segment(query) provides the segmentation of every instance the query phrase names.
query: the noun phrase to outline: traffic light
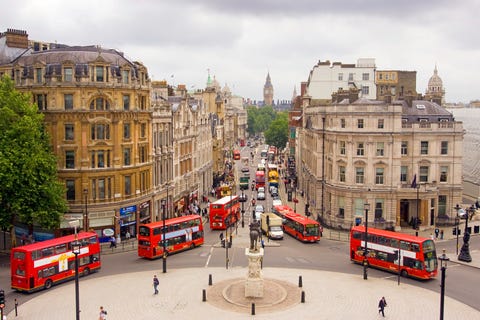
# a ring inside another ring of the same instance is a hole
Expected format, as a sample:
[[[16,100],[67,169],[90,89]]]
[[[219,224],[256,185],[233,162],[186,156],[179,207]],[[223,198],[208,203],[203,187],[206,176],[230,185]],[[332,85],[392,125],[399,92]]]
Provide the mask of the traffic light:
[[[5,303],[5,295],[4,290],[0,290],[0,305],[4,305]]]

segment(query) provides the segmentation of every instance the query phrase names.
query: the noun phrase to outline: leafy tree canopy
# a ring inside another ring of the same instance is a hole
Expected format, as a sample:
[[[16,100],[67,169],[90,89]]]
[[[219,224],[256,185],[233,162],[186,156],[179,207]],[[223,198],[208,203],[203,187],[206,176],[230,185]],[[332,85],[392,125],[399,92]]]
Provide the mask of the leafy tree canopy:
[[[279,148],[284,148],[288,140],[288,112],[277,112],[270,106],[258,108],[254,106],[247,107],[248,120],[248,131],[251,137],[262,132],[265,134],[266,144],[273,145]]]
[[[36,225],[50,229],[59,227],[60,218],[67,209],[67,204],[65,198],[65,188],[57,179],[56,159],[51,150],[49,137],[46,132],[43,123],[43,115],[37,112],[37,107],[30,102],[30,97],[15,90],[12,80],[5,76],[0,81],[0,218],[0,227],[5,230],[10,228],[17,222],[21,222],[31,226]]]

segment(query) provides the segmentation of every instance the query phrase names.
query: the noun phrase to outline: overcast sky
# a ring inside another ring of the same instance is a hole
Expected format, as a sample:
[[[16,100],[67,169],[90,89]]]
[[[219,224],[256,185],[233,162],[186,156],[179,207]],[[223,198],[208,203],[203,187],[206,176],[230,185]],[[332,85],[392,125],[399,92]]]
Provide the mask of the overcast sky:
[[[446,91],[446,102],[468,101],[480,98],[478,79],[480,71],[480,0],[400,0],[145,0],[1,0],[0,32],[11,28],[26,30],[30,39],[72,45],[97,45],[122,51],[129,59],[144,62],[153,80],[166,80],[175,85],[186,84],[188,89],[201,89],[205,87],[208,74],[215,75],[222,87],[227,83],[234,94],[247,98],[263,100],[263,86],[269,71],[275,91],[274,99],[291,99],[294,86],[299,90],[300,82],[307,80],[310,71],[320,59],[355,64],[358,58],[375,58],[377,69],[392,69],[417,71],[417,92],[424,93],[436,63]]]

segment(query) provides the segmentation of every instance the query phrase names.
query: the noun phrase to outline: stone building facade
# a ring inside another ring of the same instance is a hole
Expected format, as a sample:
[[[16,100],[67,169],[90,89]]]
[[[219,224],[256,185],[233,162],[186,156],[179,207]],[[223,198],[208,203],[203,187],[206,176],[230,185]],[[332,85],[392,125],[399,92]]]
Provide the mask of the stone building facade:
[[[393,101],[403,99],[408,95],[416,97],[417,96],[416,85],[416,71],[385,70],[376,70],[375,75],[375,82],[377,89],[377,95],[376,100],[387,101]]]
[[[346,229],[365,220],[364,203],[370,203],[369,220],[372,226],[398,230],[409,225],[413,217],[422,220],[421,228],[454,219],[456,213],[452,208],[462,200],[462,181],[463,127],[461,122],[455,121],[451,113],[434,103],[422,100],[408,100],[387,102],[338,96],[331,104],[313,104],[307,95],[304,99],[302,127],[298,129],[297,151],[299,188],[304,191],[307,203],[324,224]]]
[[[31,94],[33,101],[45,116],[45,123],[52,140],[53,150],[58,160],[58,177],[65,184],[69,210],[61,224],[61,228],[68,228],[68,219],[79,219],[82,228],[95,230],[100,236],[104,236],[103,230],[112,229],[117,236],[128,231],[134,236],[139,223],[151,221],[153,199],[152,115],[150,108],[150,79],[146,67],[140,63],[131,61],[120,52],[95,46],[71,46],[52,44],[48,47],[41,46],[39,51],[27,45],[29,36],[25,31],[9,30],[0,35],[1,57],[0,74],[8,74],[13,80],[17,90]]]

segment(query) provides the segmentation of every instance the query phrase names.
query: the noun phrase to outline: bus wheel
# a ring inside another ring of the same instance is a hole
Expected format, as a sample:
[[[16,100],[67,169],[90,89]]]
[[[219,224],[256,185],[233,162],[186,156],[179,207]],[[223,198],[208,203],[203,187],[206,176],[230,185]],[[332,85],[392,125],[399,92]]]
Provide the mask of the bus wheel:
[[[408,272],[406,270],[402,270],[401,272],[401,276],[406,278],[407,276],[408,278]]]
[[[195,244],[193,242],[190,246],[190,249],[194,249],[195,248]]]
[[[90,269],[89,268],[85,268],[83,272],[83,276],[88,276],[90,273]]]
[[[53,283],[51,279],[47,279],[44,285],[45,289],[50,289],[52,287]]]

